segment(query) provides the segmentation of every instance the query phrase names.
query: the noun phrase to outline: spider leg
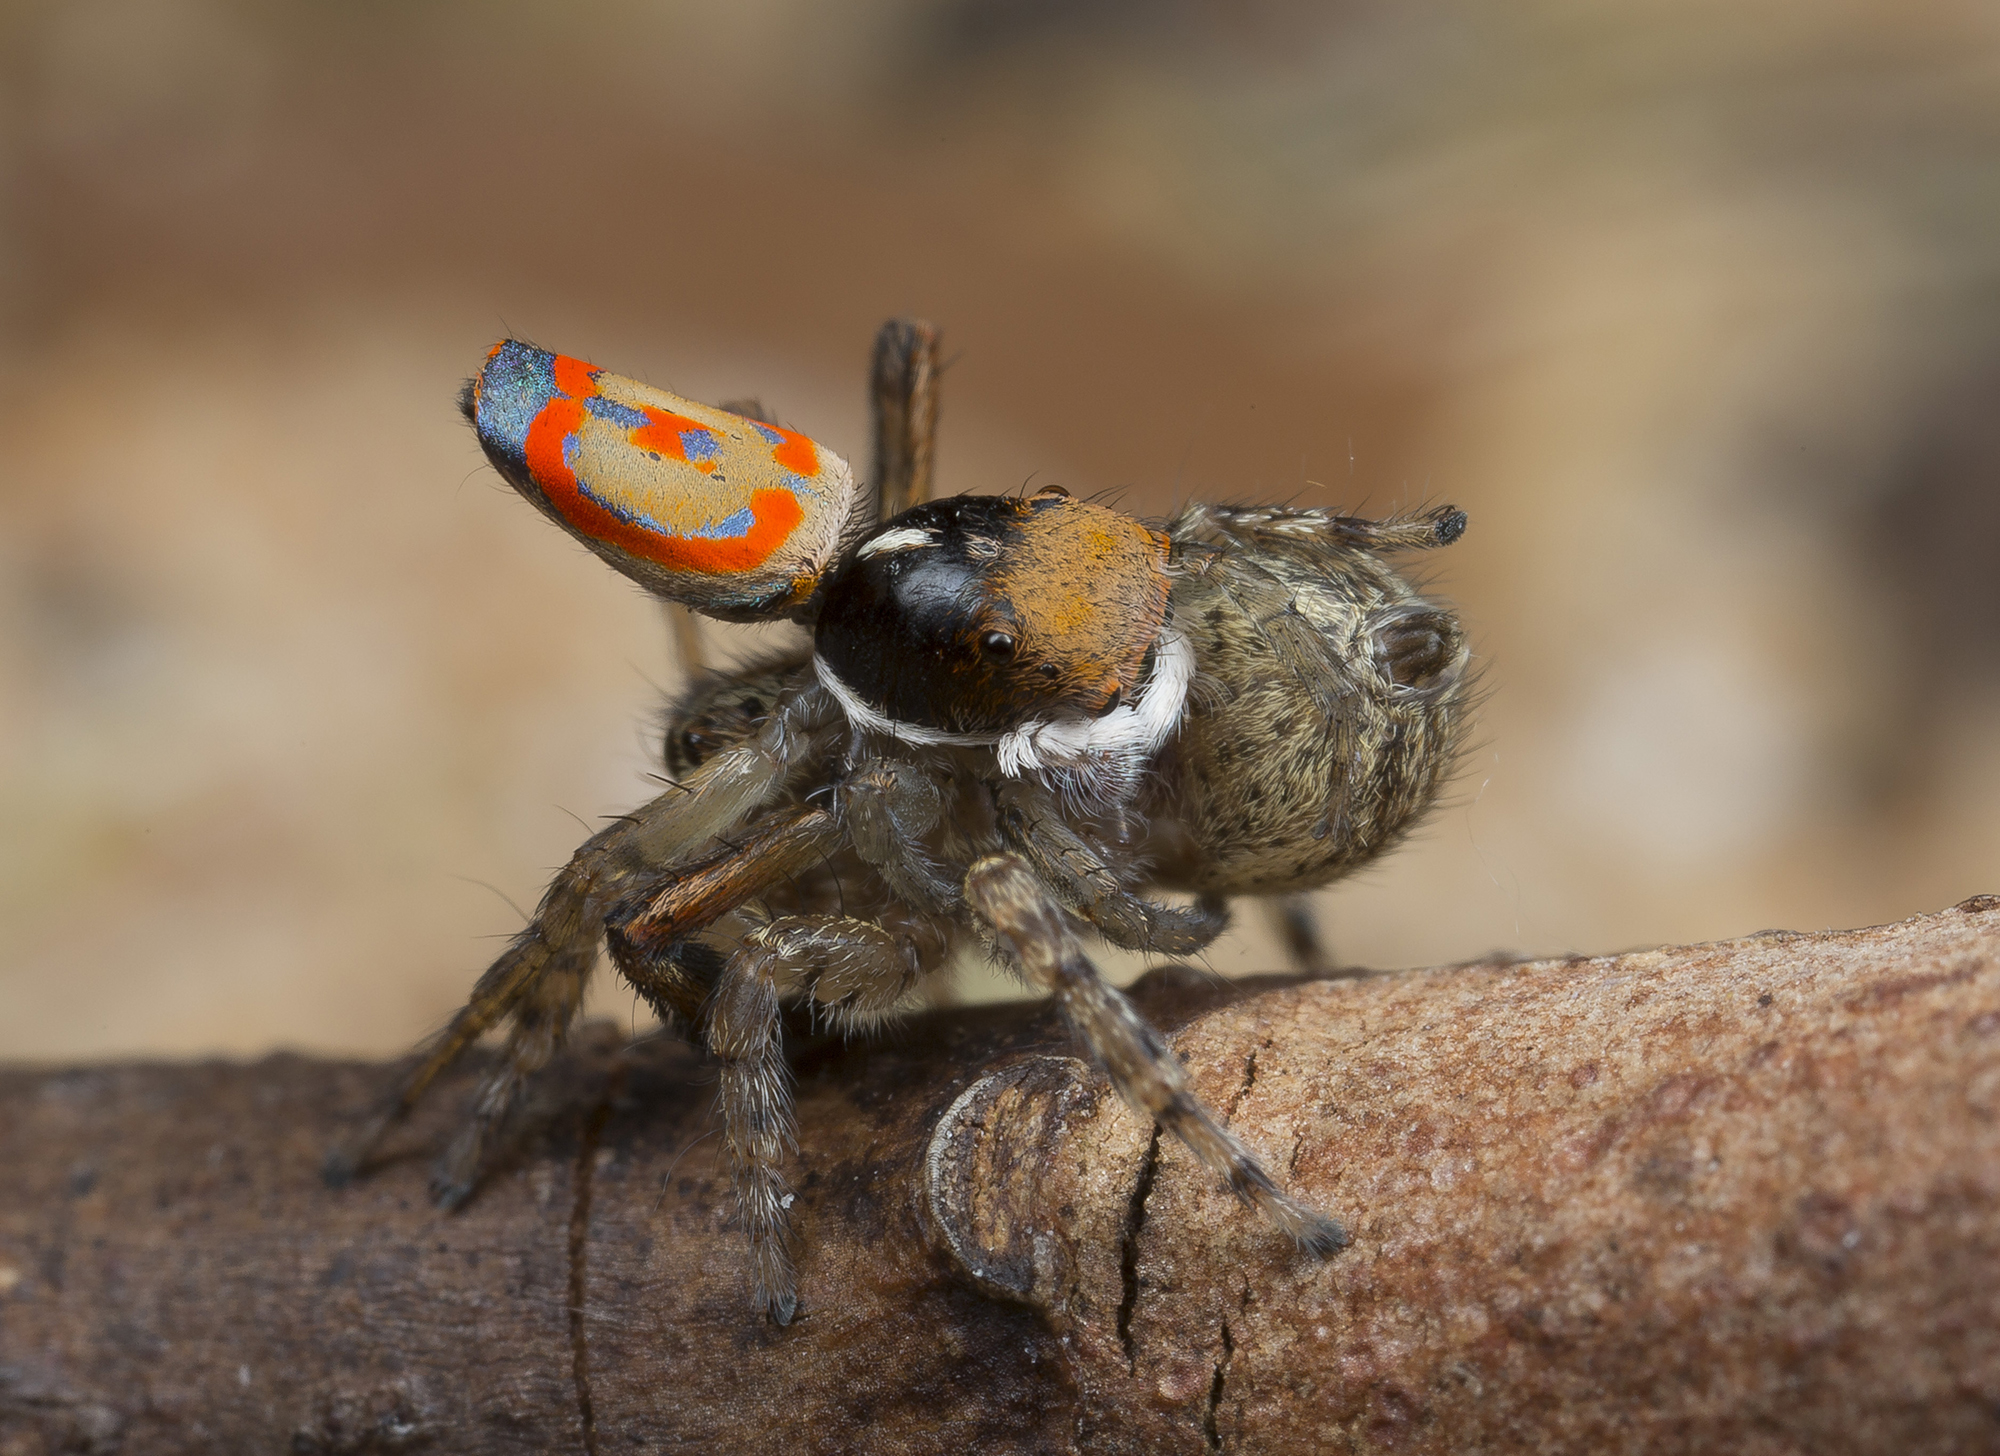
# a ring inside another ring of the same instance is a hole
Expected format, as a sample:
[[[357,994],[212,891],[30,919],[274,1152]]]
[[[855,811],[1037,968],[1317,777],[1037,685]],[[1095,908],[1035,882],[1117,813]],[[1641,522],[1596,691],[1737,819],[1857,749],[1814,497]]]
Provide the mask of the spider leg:
[[[978,861],[968,873],[964,892],[973,911],[988,925],[1025,980],[1054,996],[1067,1021],[1109,1073],[1114,1085],[1131,1107],[1180,1139],[1203,1166],[1224,1180],[1229,1189],[1304,1248],[1324,1257],[1345,1246],[1349,1238],[1340,1224],[1281,1192],[1247,1147],[1217,1123],[1195,1095],[1178,1058],[1123,994],[1102,979],[1055,900],[1043,888],[1026,858],[1005,853]]]
[[[792,981],[806,989],[819,1016],[845,1034],[873,1029],[895,1018],[922,979],[940,966],[950,945],[947,937],[922,921],[895,927],[851,916],[791,916],[777,918],[747,938],[751,943],[768,947],[781,958]]]
[[[851,917],[782,917],[747,937],[743,951],[732,957],[710,1003],[705,1039],[720,1062],[719,1099],[738,1208],[750,1245],[757,1300],[777,1324],[789,1325],[797,1310],[796,1273],[791,1254],[790,1203],[781,1165],[796,1143],[793,1095],[783,1051],[778,997],[786,984],[805,976],[815,999],[835,1022],[850,1028],[885,1021],[925,971],[914,943],[882,928]]]
[[[912,936],[847,916],[782,916],[745,938],[745,948],[732,958],[708,1008],[707,1042],[720,1060],[720,1103],[740,1214],[750,1241],[758,1300],[778,1324],[789,1324],[797,1309],[796,1276],[790,1253],[789,1199],[781,1169],[785,1154],[795,1145],[792,1092],[782,1051],[779,993],[788,985],[803,983],[826,1017],[847,1032],[880,1024],[895,1015],[902,1000],[941,959],[946,942],[939,936],[927,955]]]
[[[327,1182],[343,1184],[367,1165],[385,1134],[408,1114],[432,1083],[501,1018],[527,1011],[508,1047],[508,1063],[487,1078],[472,1125],[448,1154],[435,1185],[444,1202],[462,1198],[460,1169],[474,1165],[487,1133],[505,1117],[527,1075],[544,1063],[561,1043],[591,970],[606,913],[642,883],[659,875],[705,841],[729,831],[774,790],[791,767],[814,748],[836,711],[823,693],[809,689],[774,713],[751,740],[714,758],[685,783],[589,838],[551,883],[534,917],[476,984],[472,996],[447,1027],[422,1047],[416,1061],[379,1112],[346,1144],[330,1151],[322,1168]],[[525,1071],[511,1071],[516,1056]]]
[[[686,935],[705,926],[772,881],[814,863],[837,839],[830,815],[806,809],[764,823],[740,846],[674,871],[666,886],[653,892],[640,911],[637,930],[614,909],[607,921],[623,950],[668,935],[660,955],[620,955],[617,963],[665,1020],[672,1013],[694,1026],[708,986],[693,964]],[[512,1008],[510,1033],[503,1057],[475,1094],[473,1114],[438,1163],[430,1186],[434,1199],[446,1208],[459,1206],[476,1187],[487,1144],[515,1106],[527,1084],[565,1042],[595,962],[597,925],[608,919],[601,913],[588,917],[588,939],[578,938],[583,952],[567,963],[554,959]]]
[[[938,400],[938,329],[927,321],[914,319],[892,319],[877,334],[871,371],[871,387],[875,432],[876,520],[886,520],[931,498]]]
[[[482,1082],[473,1102],[473,1111],[436,1164],[430,1182],[430,1195],[439,1206],[449,1209],[462,1205],[476,1188],[487,1144],[516,1105],[530,1078],[544,1066],[563,1045],[581,1004],[595,960],[595,936],[591,937],[587,953],[551,957],[511,1010],[508,1037],[499,1063]]]
[[[1228,925],[1227,908],[1218,900],[1204,899],[1189,907],[1167,906],[1151,902],[1126,890],[1101,856],[1064,822],[1050,793],[1027,780],[1002,780],[993,786],[1001,835],[1064,907],[1094,925],[1108,941],[1123,948],[1175,955],[1194,954],[1213,942]]]
[[[791,984],[804,978],[829,1019],[846,1030],[876,1024],[894,1014],[901,999],[943,958],[947,940],[941,933],[928,938],[845,916],[783,916],[750,933],[710,984],[690,955],[690,936],[737,908],[758,891],[820,861],[841,842],[842,830],[829,812],[801,807],[770,817],[736,847],[680,869],[671,879],[627,902],[607,923],[607,941],[618,969],[662,1013],[694,1025],[720,1063],[720,1102],[738,1204],[751,1248],[759,1301],[779,1324],[789,1323],[796,1309],[796,1281],[789,1248],[788,1198],[780,1167],[793,1141],[792,1097],[783,1052],[778,997]]]
[[[796,1278],[789,1246],[788,1192],[780,1169],[786,1152],[795,1145],[793,1101],[782,1045],[779,1000],[781,958],[770,946],[749,945],[730,958],[709,1004],[704,1038],[720,1063],[719,1096],[735,1191],[750,1246],[758,1300],[778,1325],[788,1324],[796,1310]]]
[[[1466,527],[1466,513],[1448,505],[1374,521],[1321,508],[1239,507],[1198,504],[1188,506],[1169,528],[1174,537],[1223,536],[1282,550],[1287,548],[1303,553],[1356,547],[1378,552],[1426,549],[1455,543]]]
[[[945,876],[923,846],[942,815],[942,795],[936,780],[914,764],[888,759],[868,759],[857,763],[838,786],[835,804],[855,851],[879,873],[897,898],[924,910],[946,914],[960,903],[959,889]]]
[[[926,953],[913,936],[846,916],[782,916],[745,937],[743,948],[729,958],[707,1004],[702,1029],[705,1042],[719,1062],[719,1100],[734,1189],[751,1252],[757,1300],[780,1326],[789,1323],[797,1310],[796,1275],[790,1248],[790,1201],[781,1165],[795,1143],[793,1096],[783,1052],[780,994],[802,981],[828,1018],[846,1030],[877,1024],[894,1015],[900,1001],[943,956],[943,936]]]
[[[1299,973],[1319,977],[1330,977],[1338,974],[1335,959],[1321,932],[1320,919],[1313,907],[1311,894],[1292,893],[1272,897],[1265,902],[1271,919],[1294,970]]]
[[[683,684],[693,683],[706,671],[707,663],[699,622],[691,609],[678,602],[667,602],[662,605],[674,643],[676,663],[682,675]]]

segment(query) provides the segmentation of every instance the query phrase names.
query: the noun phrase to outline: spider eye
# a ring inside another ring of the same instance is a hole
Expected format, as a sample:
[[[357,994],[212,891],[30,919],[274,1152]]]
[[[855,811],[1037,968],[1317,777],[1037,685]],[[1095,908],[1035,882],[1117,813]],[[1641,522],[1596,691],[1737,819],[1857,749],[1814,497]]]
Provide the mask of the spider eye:
[[[1010,634],[999,631],[989,631],[980,638],[979,646],[984,655],[997,660],[1005,660],[1012,657],[1016,648],[1016,639]]]

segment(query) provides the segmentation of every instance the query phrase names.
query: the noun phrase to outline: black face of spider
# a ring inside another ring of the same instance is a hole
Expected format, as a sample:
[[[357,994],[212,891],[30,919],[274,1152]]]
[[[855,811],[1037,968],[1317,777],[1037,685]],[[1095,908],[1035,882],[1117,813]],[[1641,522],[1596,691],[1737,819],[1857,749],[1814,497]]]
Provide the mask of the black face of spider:
[[[1138,688],[1166,615],[1165,543],[1132,518],[1050,491],[1031,498],[961,497],[920,505],[885,524],[857,545],[832,571],[818,619],[814,641],[823,681],[830,677],[852,716],[947,734],[1001,734],[1028,721],[1056,717],[1093,718],[1115,709]]]

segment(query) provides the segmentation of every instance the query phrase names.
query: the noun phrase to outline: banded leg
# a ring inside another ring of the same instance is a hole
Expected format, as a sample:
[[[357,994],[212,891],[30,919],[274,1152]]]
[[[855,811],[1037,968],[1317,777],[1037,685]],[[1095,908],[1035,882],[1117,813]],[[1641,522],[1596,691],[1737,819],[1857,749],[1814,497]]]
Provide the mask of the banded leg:
[[[1181,1140],[1202,1165],[1221,1178],[1233,1192],[1306,1250],[1327,1257],[1349,1241],[1340,1224],[1281,1192],[1246,1147],[1218,1123],[1195,1096],[1179,1060],[1123,994],[1102,979],[1061,910],[1020,855],[1005,854],[978,861],[968,873],[965,888],[967,901],[1012,958],[1019,974],[1033,986],[1052,993],[1069,1024],[1105,1068],[1126,1103]]]
[[[779,1325],[788,1324],[797,1310],[796,1277],[790,1246],[789,1196],[781,1165],[796,1143],[790,1072],[783,1057],[780,994],[788,985],[803,984],[831,1018],[848,1030],[879,1023],[889,1017],[927,969],[913,939],[851,917],[792,916],[778,918],[745,938],[744,948],[730,958],[708,1007],[704,1039],[720,1063],[719,1100],[739,1211],[750,1245],[757,1300]]]
[[[725,1140],[741,1217],[750,1245],[757,1300],[778,1325],[789,1324],[796,1310],[796,1277],[789,1244],[788,1193],[781,1169],[785,1155],[795,1144],[793,1098],[783,1054],[779,1013],[779,957],[767,946],[748,946],[730,958],[708,1008],[704,1031],[706,1043],[720,1062],[719,1093]]]
[[[1168,529],[1175,537],[1206,538],[1222,536],[1262,546],[1308,552],[1358,548],[1378,552],[1420,550],[1453,544],[1463,533],[1467,524],[1466,513],[1449,505],[1374,521],[1323,508],[1267,507],[1233,507],[1196,503],[1185,508]]]
[[[1220,901],[1205,899],[1185,908],[1154,903],[1128,891],[1097,852],[1063,821],[1051,794],[1028,780],[1002,780],[993,789],[1001,834],[1063,907],[1093,924],[1106,939],[1121,948],[1189,956],[1207,947],[1228,925],[1227,907]]]
[[[547,889],[534,918],[479,980],[468,1002],[444,1030],[428,1041],[383,1107],[345,1144],[331,1149],[322,1167],[327,1182],[342,1185],[367,1166],[384,1136],[407,1115],[432,1084],[492,1027],[524,1006],[534,1008],[530,1026],[509,1049],[534,1066],[544,1063],[566,1024],[594,966],[604,920],[611,908],[705,842],[732,829],[774,790],[790,767],[817,747],[836,712],[826,695],[810,689],[773,714],[751,740],[712,759],[687,782],[587,839]],[[496,1074],[481,1091],[468,1153],[453,1149],[449,1163],[476,1156],[487,1132],[505,1118],[525,1078]],[[437,1184],[442,1197],[464,1180],[442,1172]]]

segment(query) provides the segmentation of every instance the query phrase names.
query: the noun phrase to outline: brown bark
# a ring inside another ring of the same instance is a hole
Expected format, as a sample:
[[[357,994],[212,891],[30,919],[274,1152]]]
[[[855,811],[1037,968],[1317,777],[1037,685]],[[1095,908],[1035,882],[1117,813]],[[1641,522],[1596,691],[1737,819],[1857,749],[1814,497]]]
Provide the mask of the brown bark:
[[[0,1077],[0,1451],[1214,1451],[1991,1451],[2000,1447],[2000,898],[1895,926],[1564,960],[1216,988],[1156,974],[1142,993],[1208,1099],[1293,1188],[1348,1222],[1354,1246],[1324,1265],[1300,1259],[1115,1101],[1038,1007],[937,1014],[878,1046],[805,1045],[798,1056],[803,1314],[786,1330],[755,1318],[710,1123],[710,1068],[670,1040],[625,1050],[599,1027],[547,1079],[518,1150],[462,1214],[440,1215],[423,1197],[425,1166],[467,1085],[446,1085],[376,1174],[341,1192],[319,1184],[320,1154],[386,1085],[384,1068],[273,1057],[257,1064],[16,1070]]]

